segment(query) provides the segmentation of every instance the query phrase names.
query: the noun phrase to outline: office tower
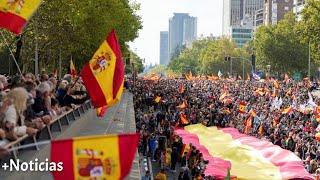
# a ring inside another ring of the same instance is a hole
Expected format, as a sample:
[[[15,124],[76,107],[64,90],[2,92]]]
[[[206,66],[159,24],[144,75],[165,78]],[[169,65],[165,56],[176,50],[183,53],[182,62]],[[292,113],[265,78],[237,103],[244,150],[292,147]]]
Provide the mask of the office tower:
[[[223,0],[223,35],[230,35],[230,27],[233,26],[240,26],[241,22],[244,18],[245,17],[250,17],[253,23],[254,20],[256,11],[263,8],[264,2],[264,0]]]
[[[163,64],[168,64],[169,62],[169,38],[168,31],[161,31],[160,34],[160,62],[161,66]]]
[[[174,51],[178,48],[181,48],[182,44],[190,43],[197,38],[197,19],[196,17],[192,17],[187,13],[174,13],[173,17],[169,19],[169,59]]]

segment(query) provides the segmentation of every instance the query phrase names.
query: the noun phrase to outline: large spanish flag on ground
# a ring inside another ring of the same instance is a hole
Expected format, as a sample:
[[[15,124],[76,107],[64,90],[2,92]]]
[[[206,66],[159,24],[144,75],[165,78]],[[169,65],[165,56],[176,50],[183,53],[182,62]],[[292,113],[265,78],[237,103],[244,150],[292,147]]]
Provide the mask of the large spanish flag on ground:
[[[206,127],[200,124],[196,124],[176,129],[175,133],[183,138],[183,143],[186,144],[192,143],[203,155],[204,159],[209,161],[209,163],[206,167],[205,173],[206,177],[210,175],[217,179],[221,179],[225,178],[229,168],[231,172],[231,178],[234,178],[244,180],[274,180],[301,179],[314,180],[313,176],[305,170],[302,160],[293,153],[291,151],[285,150],[269,142],[239,133],[237,129],[231,128],[218,129],[217,127]]]
[[[36,10],[40,4],[41,4],[42,0],[31,0],[33,1],[27,0],[1,0],[0,3],[0,27],[6,28],[7,29],[17,34],[20,34],[23,28],[32,15]]]
[[[51,162],[63,162],[63,171],[52,172],[54,179],[59,180],[66,179],[64,180],[95,179],[124,179],[129,174],[137,147],[139,139],[139,134],[127,134],[123,135],[108,135],[84,137],[65,140],[60,140],[52,141],[51,148]]]
[[[94,55],[92,59],[89,63],[84,66],[81,72],[81,76],[84,83],[91,98],[95,108],[101,107],[106,105],[111,106],[117,103],[120,99],[123,91],[124,77],[124,66],[123,66],[121,50],[116,36],[114,30],[113,30],[99,48]]]

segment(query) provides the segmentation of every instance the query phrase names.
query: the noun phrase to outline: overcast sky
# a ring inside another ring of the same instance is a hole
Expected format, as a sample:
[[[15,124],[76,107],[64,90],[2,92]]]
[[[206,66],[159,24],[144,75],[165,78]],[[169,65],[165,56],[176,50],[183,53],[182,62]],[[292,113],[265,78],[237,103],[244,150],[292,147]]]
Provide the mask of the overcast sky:
[[[141,4],[141,8],[138,14],[141,15],[143,23],[143,29],[139,31],[139,37],[133,43],[129,43],[132,50],[136,50],[139,56],[146,59],[146,63],[155,63],[159,64],[160,44],[160,31],[167,31],[169,27],[168,21],[173,15],[173,13],[187,13],[198,18],[198,37],[203,34],[203,35],[208,36],[211,34],[218,36],[222,34],[222,14],[223,0],[135,0]]]

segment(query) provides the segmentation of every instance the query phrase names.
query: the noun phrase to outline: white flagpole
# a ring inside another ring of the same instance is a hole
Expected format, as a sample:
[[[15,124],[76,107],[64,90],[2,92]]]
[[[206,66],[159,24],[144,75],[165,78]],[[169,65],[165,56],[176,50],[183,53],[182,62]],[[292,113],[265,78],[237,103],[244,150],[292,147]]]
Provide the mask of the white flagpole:
[[[12,52],[8,43],[5,37],[4,36],[2,31],[0,31],[1,35],[3,38],[5,42],[5,43],[9,50],[11,55],[12,56],[15,63],[20,74],[21,76],[22,74],[22,73],[18,64],[14,55],[13,56],[13,52]]]
[[[43,141],[30,144],[22,145],[23,146],[14,147],[9,149],[9,152],[15,151],[21,149],[23,149],[36,146],[40,145],[44,145],[49,144],[52,142],[49,140],[47,141]]]

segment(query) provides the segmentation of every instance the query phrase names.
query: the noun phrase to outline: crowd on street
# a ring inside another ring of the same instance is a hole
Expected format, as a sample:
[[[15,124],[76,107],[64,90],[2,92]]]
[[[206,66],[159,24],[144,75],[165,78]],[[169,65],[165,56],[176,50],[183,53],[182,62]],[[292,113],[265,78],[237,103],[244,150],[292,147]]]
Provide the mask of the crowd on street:
[[[297,82],[289,78],[283,81],[272,79],[261,81],[246,81],[230,79],[217,80],[201,79],[186,80],[181,79],[162,78],[156,81],[139,79],[133,85],[134,103],[137,131],[142,134],[140,149],[143,155],[148,156],[154,161],[158,162],[162,170],[154,174],[155,179],[161,180],[166,179],[166,174],[170,171],[174,173],[178,171],[177,176],[179,180],[198,179],[214,179],[214,177],[207,177],[203,174],[207,162],[202,156],[201,152],[190,144],[191,151],[185,152],[183,140],[174,134],[174,127],[188,125],[181,122],[181,112],[188,120],[188,124],[202,123],[207,126],[230,127],[236,128],[241,132],[273,143],[296,154],[304,163],[307,171],[316,176],[320,176],[320,144],[317,140],[316,135],[320,129],[316,127],[320,121],[320,94],[316,88],[318,84],[311,81],[307,78],[301,81]],[[162,141],[165,136],[166,146]]]
[[[73,78],[71,74],[67,74],[60,80],[56,79],[53,74],[43,74],[36,76],[31,73],[26,73],[26,74],[14,76],[10,76],[0,75],[0,137],[1,141],[0,152],[0,159],[9,155],[9,150],[2,146],[11,141],[15,141],[20,137],[26,135],[32,136],[33,135],[37,135],[39,131],[51,122],[54,118],[73,107],[75,105],[83,104],[89,97],[86,92],[86,90],[80,78]]]

